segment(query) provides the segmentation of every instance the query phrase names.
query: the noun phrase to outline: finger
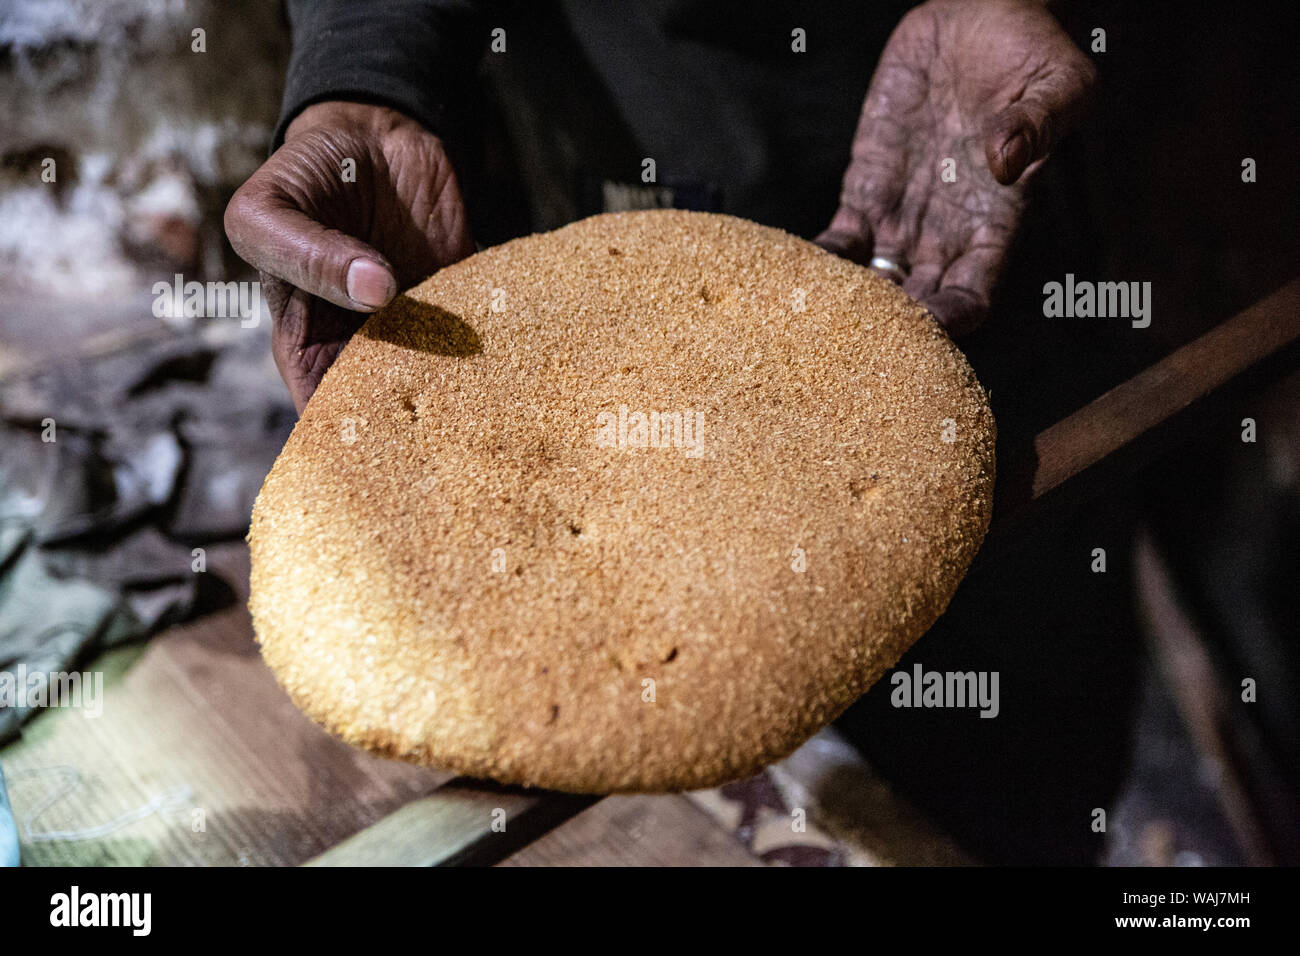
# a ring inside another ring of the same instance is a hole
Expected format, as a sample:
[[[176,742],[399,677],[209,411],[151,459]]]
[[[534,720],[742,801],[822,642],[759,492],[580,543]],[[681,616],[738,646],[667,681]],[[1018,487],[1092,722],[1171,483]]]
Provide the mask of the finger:
[[[891,118],[891,109],[897,96],[885,94],[881,87],[889,87],[889,78],[878,73],[865,100],[851,150],[850,161],[843,178],[838,208],[828,228],[816,240],[819,245],[862,265],[867,265],[875,252],[878,227],[897,206],[905,186],[906,129]]]
[[[337,358],[353,332],[364,317],[308,294],[301,289],[291,289],[283,311],[272,328],[272,353],[276,366],[287,386],[296,409],[301,413],[319,385],[325,373]]]
[[[903,284],[904,291],[917,300],[923,300],[937,290],[944,273],[944,268],[942,263],[931,261],[916,264],[907,276]]]
[[[984,320],[988,314],[992,293],[1004,261],[1005,249],[995,245],[986,245],[973,248],[959,257],[945,270],[938,289],[921,300],[952,337],[959,337],[975,330]]]
[[[289,300],[294,290],[290,284],[281,279],[263,271],[259,271],[260,288],[273,322],[273,330],[279,327],[284,319]]]
[[[432,212],[425,221],[425,237],[433,256],[432,268],[418,278],[424,278],[433,271],[472,255],[476,250],[458,180],[449,159],[444,156],[441,165],[435,174],[435,179],[440,183],[437,187],[437,195]]]
[[[861,265],[867,265],[872,255],[872,231],[865,215],[842,205],[827,228],[813,242],[832,253]]]
[[[923,223],[915,223],[915,216],[903,218],[883,224],[878,232],[874,255],[898,264],[903,274],[896,280],[911,297],[921,299],[936,290],[954,254],[951,250],[951,240],[947,234],[953,225],[946,217],[932,214],[929,220]],[[928,208],[933,212],[935,207],[932,203]]]
[[[414,285],[440,269],[473,254],[475,247],[457,178],[450,162],[442,151],[431,149],[423,138],[417,145],[421,153],[402,169],[412,166],[419,172],[406,174],[412,179],[420,181],[418,186],[404,188],[402,176],[394,173],[394,190],[381,190],[381,198],[375,210],[376,222],[388,224],[383,247],[394,267],[399,285],[404,289]]]
[[[814,239],[814,243],[833,254],[861,265],[866,265],[871,257],[870,239],[855,234],[839,232],[827,229]]]
[[[281,378],[285,382],[296,410],[301,414],[314,388],[307,383],[309,376],[304,374],[300,363],[303,353],[303,344],[308,324],[309,297],[300,290],[295,289],[287,283],[263,273],[262,277],[263,291],[272,310],[273,320],[271,342],[272,357]]]
[[[397,285],[393,269],[385,257],[368,244],[315,221],[300,210],[269,181],[255,176],[235,193],[225,211],[225,227],[233,248],[244,260],[261,271],[284,280],[293,287],[347,309],[366,312],[382,307],[396,295]]]
[[[952,337],[957,338],[975,330],[986,318],[988,310],[988,300],[975,291],[955,286],[945,286],[922,300],[922,303]]]
[[[285,383],[296,408],[301,413],[328,368],[337,357],[346,342],[366,318],[363,314],[341,308],[293,287],[282,280],[261,272],[262,289],[272,316],[271,350],[276,367]]]
[[[990,170],[999,184],[1008,185],[1017,182],[1030,165],[1045,158],[1064,135],[1072,129],[1086,108],[1095,79],[1095,67],[1087,57],[1071,47],[1072,55],[1066,58],[1048,74],[1031,82],[1022,97],[997,113],[990,122],[985,140],[985,151]]]
[[[916,252],[917,228],[911,217],[894,217],[881,224],[876,233],[873,255],[894,262],[906,274],[910,274],[914,267],[913,261]]]
[[[301,414],[319,381],[320,375],[313,372],[314,357],[308,357],[304,346],[309,327],[310,296],[275,277],[262,272],[262,287],[273,316],[271,348],[273,360],[281,377],[288,389],[296,410]]]

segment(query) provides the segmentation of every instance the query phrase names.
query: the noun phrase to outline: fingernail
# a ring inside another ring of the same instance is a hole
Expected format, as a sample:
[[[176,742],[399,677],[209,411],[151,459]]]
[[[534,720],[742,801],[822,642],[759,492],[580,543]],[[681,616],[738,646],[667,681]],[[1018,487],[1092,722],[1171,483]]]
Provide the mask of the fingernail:
[[[388,269],[373,260],[358,258],[351,263],[348,269],[346,279],[346,289],[349,297],[355,302],[368,308],[379,308],[391,300],[396,293],[395,281]]]
[[[1008,141],[1004,146],[1002,152],[1002,158],[1005,170],[1018,176],[1029,163],[1033,154],[1028,134],[1022,131]]]

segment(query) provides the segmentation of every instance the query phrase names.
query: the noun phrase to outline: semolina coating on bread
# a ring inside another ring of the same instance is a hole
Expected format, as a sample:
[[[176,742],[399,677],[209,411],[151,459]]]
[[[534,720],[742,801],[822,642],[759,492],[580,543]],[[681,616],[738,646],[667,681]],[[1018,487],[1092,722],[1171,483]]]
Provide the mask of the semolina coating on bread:
[[[299,708],[346,742],[394,757],[503,782],[590,793],[689,790],[743,777],[792,751],[864,693],[942,613],[984,538],[993,502],[995,425],[985,394],[963,355],[926,311],[889,281],[781,231],[721,215],[666,210],[602,215],[492,248],[442,270],[371,317],[329,370],[263,485],[251,525],[251,611],[264,658]],[[662,413],[650,438],[635,414]]]

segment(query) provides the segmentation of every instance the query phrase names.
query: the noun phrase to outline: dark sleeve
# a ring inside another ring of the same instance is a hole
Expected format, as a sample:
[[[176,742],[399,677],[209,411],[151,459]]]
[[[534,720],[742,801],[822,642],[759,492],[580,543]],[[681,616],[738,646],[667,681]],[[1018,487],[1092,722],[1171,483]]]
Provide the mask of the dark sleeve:
[[[304,107],[323,100],[340,99],[373,103],[399,109],[438,133],[443,127],[446,114],[471,81],[493,25],[491,18],[502,4],[475,0],[287,0],[292,37],[292,50],[281,111],[271,149],[282,144],[285,128]]]

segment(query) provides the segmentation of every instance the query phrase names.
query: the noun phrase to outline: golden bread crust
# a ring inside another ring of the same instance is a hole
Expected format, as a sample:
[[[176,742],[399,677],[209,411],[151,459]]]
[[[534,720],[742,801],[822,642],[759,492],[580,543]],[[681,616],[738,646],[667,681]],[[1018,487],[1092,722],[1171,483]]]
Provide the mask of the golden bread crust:
[[[492,248],[443,270],[370,318],[325,377],[260,492],[250,532],[253,619],[265,659],[301,710],[353,745],[462,773],[575,792],[660,791],[704,787],[746,775],[793,750],[868,689],[941,614],[983,539],[993,500],[995,426],[985,394],[961,353],[920,305],[877,275],[779,231],[721,215],[659,211],[599,216]],[[659,447],[635,447],[635,422],[607,448],[621,405],[625,424],[634,412],[700,413],[698,455],[660,435]]]

